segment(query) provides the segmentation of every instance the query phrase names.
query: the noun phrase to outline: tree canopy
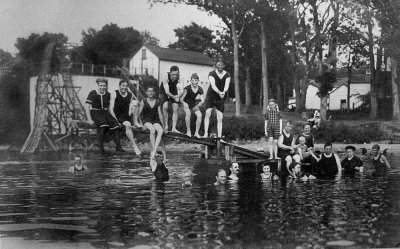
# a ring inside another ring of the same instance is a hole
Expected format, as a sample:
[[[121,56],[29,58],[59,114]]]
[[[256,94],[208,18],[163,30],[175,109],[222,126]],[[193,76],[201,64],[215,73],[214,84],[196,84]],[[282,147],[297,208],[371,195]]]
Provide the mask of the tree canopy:
[[[143,44],[144,40],[140,32],[132,27],[121,28],[112,23],[104,26],[98,31],[92,28],[82,32],[82,52],[85,58],[96,64],[121,65],[124,58],[128,58],[134,55],[135,52],[138,51]]]

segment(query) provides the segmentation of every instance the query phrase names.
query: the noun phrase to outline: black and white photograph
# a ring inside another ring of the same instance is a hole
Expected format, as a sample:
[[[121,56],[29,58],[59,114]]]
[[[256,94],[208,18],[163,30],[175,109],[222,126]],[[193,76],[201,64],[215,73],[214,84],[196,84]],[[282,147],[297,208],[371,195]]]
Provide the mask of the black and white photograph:
[[[61,0],[0,0],[0,249],[240,249],[400,248],[400,0]]]

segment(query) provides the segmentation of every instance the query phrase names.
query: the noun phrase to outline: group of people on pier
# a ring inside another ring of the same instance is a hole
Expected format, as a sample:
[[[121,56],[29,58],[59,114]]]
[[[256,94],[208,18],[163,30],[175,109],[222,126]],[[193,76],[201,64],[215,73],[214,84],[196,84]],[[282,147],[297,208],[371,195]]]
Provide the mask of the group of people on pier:
[[[199,84],[199,77],[196,72],[191,75],[190,85],[183,87],[179,79],[179,68],[176,66],[172,66],[166,76],[161,82],[159,87],[158,98],[156,92],[156,86],[151,86],[146,89],[147,98],[140,101],[135,96],[129,89],[129,82],[126,80],[120,80],[118,89],[114,91],[108,92],[108,81],[104,78],[96,79],[97,89],[90,92],[86,101],[86,111],[89,123],[95,125],[98,129],[98,137],[100,150],[102,154],[106,153],[104,149],[104,139],[106,130],[113,131],[116,147],[116,151],[123,152],[120,142],[120,128],[124,130],[127,137],[131,143],[136,154],[140,156],[141,152],[136,144],[132,129],[133,127],[147,129],[150,134],[150,158],[154,160],[157,149],[160,145],[165,161],[166,157],[165,147],[162,138],[163,134],[169,131],[168,126],[168,112],[169,106],[172,106],[172,124],[170,132],[180,133],[176,128],[178,117],[179,105],[182,105],[185,113],[186,135],[190,137],[192,136],[190,125],[191,113],[196,114],[196,128],[193,136],[197,138],[207,138],[211,114],[212,110],[215,109],[217,120],[217,136],[222,138],[222,123],[224,108],[224,100],[230,84],[231,75],[224,70],[225,63],[221,60],[216,63],[214,70],[209,73],[208,81],[210,82],[210,86],[206,94]],[[199,132],[202,121],[202,109],[205,109],[204,126],[204,133],[201,137]]]

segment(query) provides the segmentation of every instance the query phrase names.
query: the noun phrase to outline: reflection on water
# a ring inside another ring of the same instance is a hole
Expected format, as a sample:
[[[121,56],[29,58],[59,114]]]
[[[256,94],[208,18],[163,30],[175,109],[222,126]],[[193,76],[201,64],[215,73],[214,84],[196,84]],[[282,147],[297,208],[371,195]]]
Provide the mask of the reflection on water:
[[[213,165],[197,158],[196,154],[173,154],[169,162],[170,182],[155,182],[146,159],[134,158],[126,155],[100,158],[95,155],[86,155],[82,158],[89,171],[83,174],[71,174],[67,172],[73,161],[73,154],[58,155],[48,154],[27,158],[19,158],[8,155],[7,160],[0,163],[0,218],[1,248],[15,248],[15,245],[32,249],[34,244],[50,248],[128,248],[145,245],[156,248],[291,248],[299,246],[307,248],[319,248],[338,245],[342,246],[349,245],[353,248],[374,247],[394,247],[400,242],[400,173],[396,158],[391,158],[393,171],[388,175],[378,178],[372,177],[368,168],[363,175],[350,178],[344,177],[338,181],[320,180],[305,182],[256,181],[257,172],[251,168],[241,175],[239,182],[228,182],[226,186],[213,186],[214,176],[220,165]],[[188,170],[193,171],[192,187],[182,187],[182,173]]]

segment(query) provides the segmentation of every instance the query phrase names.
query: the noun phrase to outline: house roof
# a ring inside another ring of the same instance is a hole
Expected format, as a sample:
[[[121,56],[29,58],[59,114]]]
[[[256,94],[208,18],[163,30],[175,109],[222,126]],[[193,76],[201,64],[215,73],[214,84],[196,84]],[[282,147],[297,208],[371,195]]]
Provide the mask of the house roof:
[[[192,64],[207,65],[212,66],[213,62],[211,58],[210,58],[206,55],[202,53],[190,51],[181,50],[166,48],[162,48],[158,46],[154,45],[145,45],[146,49],[147,48],[157,56],[160,60],[171,61],[188,63]]]

